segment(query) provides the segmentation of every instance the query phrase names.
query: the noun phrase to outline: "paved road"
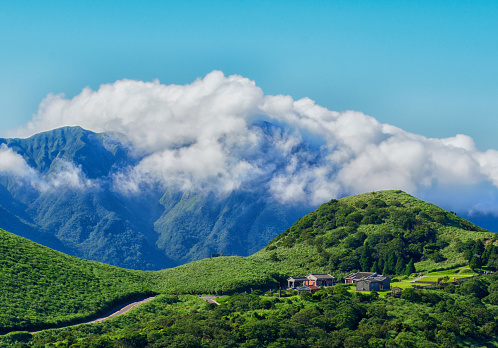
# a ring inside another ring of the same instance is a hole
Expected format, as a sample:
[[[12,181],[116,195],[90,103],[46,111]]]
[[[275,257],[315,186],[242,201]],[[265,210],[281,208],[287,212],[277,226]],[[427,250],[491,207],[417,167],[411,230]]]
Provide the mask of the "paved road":
[[[221,305],[214,299],[219,298],[223,296],[205,296],[203,297],[199,297],[203,300],[209,303],[213,303],[217,305]]]
[[[144,299],[130,303],[126,305],[118,307],[114,309],[109,313],[107,315],[91,321],[85,322],[88,323],[98,323],[110,318],[121,315],[126,313],[137,306],[141,304],[149,301],[155,298],[156,297],[149,297]]]
[[[89,321],[81,323],[51,328],[49,329],[57,329],[75,326],[85,324],[95,323],[99,323],[107,319],[121,315],[126,313],[139,305],[149,301],[156,297],[149,297],[143,299],[131,302],[121,306],[117,307],[112,310],[106,315],[96,319]],[[31,334],[35,334],[42,331],[41,329],[40,331],[30,332]]]

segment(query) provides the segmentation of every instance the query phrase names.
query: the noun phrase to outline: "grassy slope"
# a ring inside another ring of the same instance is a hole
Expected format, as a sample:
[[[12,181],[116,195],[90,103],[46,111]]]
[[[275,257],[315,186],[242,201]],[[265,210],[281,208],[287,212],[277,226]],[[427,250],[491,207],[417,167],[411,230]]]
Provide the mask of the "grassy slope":
[[[47,325],[55,325],[77,320],[101,313],[108,310],[118,303],[137,297],[148,292],[145,288],[142,273],[123,269],[66,255],[12,234],[0,229],[0,332],[14,329],[29,328]]]
[[[82,260],[59,253],[0,230],[1,244],[0,263],[1,267],[0,328],[21,328],[44,324],[53,324],[90,316],[127,296],[148,291],[171,293],[223,293],[261,288],[275,288],[289,276],[303,275],[312,272],[330,272],[337,277],[354,270],[365,241],[372,241],[373,256],[379,257],[386,252],[404,253],[409,241],[416,246],[414,253],[419,252],[430,241],[443,246],[440,251],[446,257],[446,261],[437,263],[429,259],[417,263],[417,270],[428,270],[456,265],[466,262],[455,247],[456,240],[478,239],[489,240],[495,235],[482,230],[468,222],[435,206],[398,191],[386,191],[360,195],[332,201],[323,205],[316,211],[297,221],[294,226],[272,241],[268,247],[249,257],[223,257],[203,260],[156,272],[130,271],[97,263]],[[366,223],[365,216],[375,216],[374,223]],[[421,231],[428,234],[427,241],[417,234]]]
[[[193,293],[206,292],[225,292],[245,290],[260,287],[264,288],[277,287],[276,283],[290,276],[302,275],[312,272],[329,272],[338,277],[359,268],[358,261],[365,241],[373,241],[374,258],[392,251],[402,256],[410,244],[415,245],[413,254],[418,272],[444,268],[449,268],[466,263],[462,253],[457,251],[456,242],[480,239],[487,241],[495,237],[494,233],[488,232],[459,217],[432,204],[424,202],[401,191],[381,191],[333,200],[323,205],[315,211],[300,219],[289,229],[270,242],[268,247],[248,257],[223,257],[198,261],[174,268],[151,273],[151,280],[156,290]],[[340,219],[347,220],[349,215],[358,212],[364,216],[372,213],[384,216],[382,222],[374,223],[346,223],[346,226],[337,226]],[[423,248],[430,241],[443,247],[439,250],[446,260],[437,262],[423,256]],[[385,203],[385,207],[372,207],[370,203],[374,198],[379,205],[379,200]],[[346,208],[352,210],[345,218],[337,216]],[[404,225],[399,221],[404,219],[409,221]]]
[[[85,325],[56,330],[48,330],[33,336],[23,333],[14,333],[0,337],[0,345],[7,347],[45,346],[70,347],[265,347],[468,347],[493,347],[497,345],[497,327],[494,319],[498,313],[497,298],[497,277],[493,276],[459,285],[450,291],[416,291],[403,298],[377,298],[377,294],[364,294],[349,292],[342,286],[322,290],[313,296],[296,296],[280,298],[241,293],[220,299],[220,306],[205,303],[199,297],[186,295],[176,296],[162,295],[125,315],[89,327]],[[485,292],[480,297],[483,301],[468,293],[477,286]]]

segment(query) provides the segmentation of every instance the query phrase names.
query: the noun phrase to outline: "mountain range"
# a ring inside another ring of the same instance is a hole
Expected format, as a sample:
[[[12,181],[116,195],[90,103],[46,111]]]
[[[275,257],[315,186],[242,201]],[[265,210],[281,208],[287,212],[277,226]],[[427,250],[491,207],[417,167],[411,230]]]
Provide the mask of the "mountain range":
[[[78,127],[63,127],[22,139],[14,138],[0,139],[0,151],[9,152],[14,159],[23,163],[22,175],[0,169],[0,227],[11,232],[70,255],[132,269],[155,270],[172,267],[208,257],[212,254],[247,256],[255,253],[294,222],[317,207],[307,203],[291,204],[278,202],[268,189],[267,182],[255,182],[222,195],[211,190],[186,189],[174,184],[169,185],[152,181],[128,191],[119,187],[122,177],[132,177],[133,168],[151,153],[138,148],[121,133],[97,133]],[[281,131],[278,126],[265,122],[255,122],[252,126],[272,141],[274,135]],[[490,230],[496,230],[496,218],[489,216],[475,215],[464,217]],[[265,151],[272,151],[269,145],[262,147],[258,156],[266,157]],[[285,164],[274,163],[275,167],[282,166],[285,171]],[[291,151],[301,151],[297,147]]]
[[[120,133],[96,133],[77,127],[65,127],[34,135],[25,139],[0,139],[0,146],[22,157],[29,167],[28,174],[21,177],[0,171],[0,227],[11,232],[63,252],[80,257],[127,268],[148,270],[161,269],[208,257],[211,253],[246,256],[260,250],[266,243],[288,227],[297,219],[314,208],[309,206],[283,205],[272,199],[264,187],[254,187],[250,190],[238,190],[223,196],[212,193],[202,193],[183,190],[175,186],[150,184],[131,194],[122,192],[115,187],[115,179],[138,163],[148,154],[138,150]],[[266,132],[272,130],[267,124],[256,124]]]

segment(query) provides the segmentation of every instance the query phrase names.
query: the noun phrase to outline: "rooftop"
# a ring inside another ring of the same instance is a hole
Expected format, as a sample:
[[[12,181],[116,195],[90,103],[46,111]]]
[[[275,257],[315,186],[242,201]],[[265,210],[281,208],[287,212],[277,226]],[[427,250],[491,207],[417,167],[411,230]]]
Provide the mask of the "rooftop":
[[[345,279],[354,280],[358,280],[373,276],[377,276],[377,273],[373,272],[354,272],[356,273],[352,273],[345,277],[343,278]]]
[[[333,279],[335,278],[331,275],[327,273],[328,274],[310,274],[306,276],[309,279],[315,280],[328,279]]]

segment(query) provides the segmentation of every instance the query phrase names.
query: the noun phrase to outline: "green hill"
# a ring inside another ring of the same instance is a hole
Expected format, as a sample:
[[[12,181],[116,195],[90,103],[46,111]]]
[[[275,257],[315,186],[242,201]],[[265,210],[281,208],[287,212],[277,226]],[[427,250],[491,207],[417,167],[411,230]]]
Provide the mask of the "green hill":
[[[145,282],[140,272],[127,270],[66,255],[12,234],[0,229],[0,332],[10,331],[14,329],[39,328],[62,324],[76,321],[103,313],[121,302],[150,293],[145,287]]]
[[[399,191],[384,191],[359,195],[331,201],[297,221],[293,226],[269,243],[266,248],[248,257],[220,257],[202,260],[162,271],[132,271],[72,257],[52,250],[25,239],[0,230],[0,327],[4,332],[16,329],[50,326],[81,320],[102,312],[127,299],[151,292],[171,294],[226,293],[249,291],[253,289],[275,289],[284,284],[287,277],[304,275],[310,272],[329,272],[339,280],[344,274],[357,270],[370,270],[376,263],[382,273],[395,275],[398,262],[408,263],[412,258],[418,271],[448,268],[467,263],[475,248],[486,248],[487,258],[497,266],[496,247],[490,248],[496,239],[495,234],[486,231],[451,213]]]
[[[266,248],[248,257],[222,257],[203,260],[153,273],[151,277],[157,291],[171,290],[183,293],[216,292],[220,293],[258,288],[276,287],[289,276],[302,275],[312,272],[329,272],[337,278],[353,271],[370,271],[376,262],[380,272],[395,276],[398,259],[403,265],[403,272],[412,258],[417,271],[422,271],[449,268],[468,263],[467,255],[477,240],[482,240],[483,247],[496,239],[496,235],[434,205],[420,200],[401,191],[382,191],[353,196],[325,203],[315,211],[301,218],[290,228],[270,242]],[[388,264],[387,270],[384,263]]]
[[[378,273],[397,274],[395,267],[398,259],[406,265],[413,259],[419,272],[443,268],[448,268],[467,263],[464,252],[473,246],[473,241],[480,240],[485,244],[495,238],[495,234],[487,231],[452,213],[398,190],[373,192],[330,201],[297,221],[294,225],[271,241],[267,247],[258,254],[269,254],[274,259],[286,264],[298,263],[311,269],[321,269],[338,274],[345,273],[355,270],[370,271],[376,264]]]

